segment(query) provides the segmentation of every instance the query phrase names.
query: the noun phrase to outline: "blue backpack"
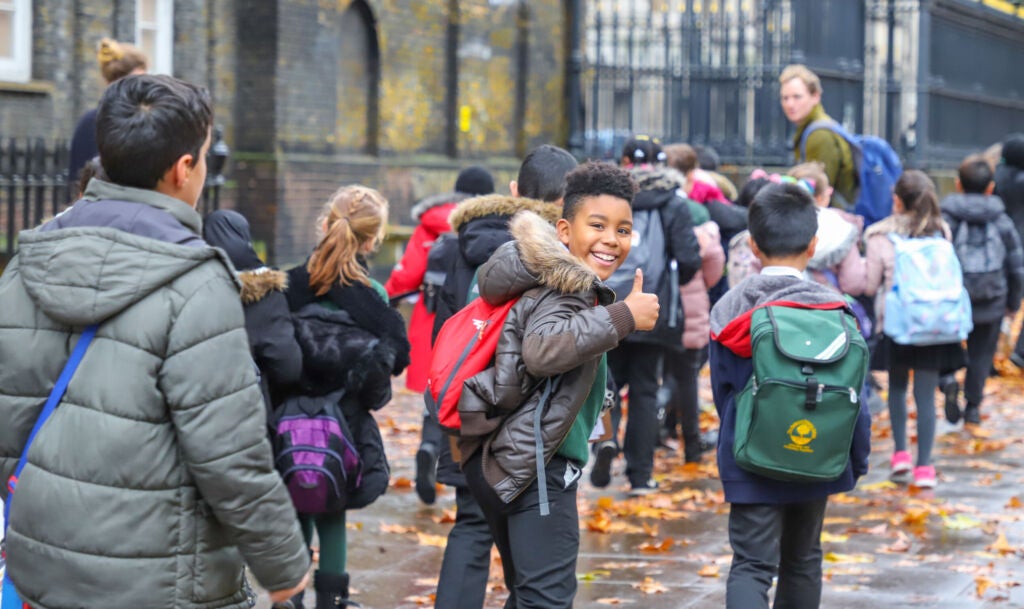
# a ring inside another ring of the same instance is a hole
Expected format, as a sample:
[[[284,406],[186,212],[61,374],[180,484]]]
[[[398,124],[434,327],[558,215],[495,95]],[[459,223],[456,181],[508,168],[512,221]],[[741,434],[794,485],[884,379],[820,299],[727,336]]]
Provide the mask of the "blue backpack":
[[[895,248],[893,284],[885,299],[884,333],[897,344],[922,346],[955,343],[965,340],[973,327],[971,302],[962,281],[963,273],[952,243],[940,236],[916,238],[906,238],[890,232],[889,237]]]
[[[898,156],[887,141],[876,136],[851,134],[831,118],[813,122],[805,128],[801,138],[799,150],[802,159],[806,159],[806,145],[810,134],[819,129],[828,129],[842,138],[849,144],[854,162],[859,188],[859,193],[853,209],[855,214],[865,217],[865,226],[883,219],[891,214],[893,188],[902,172],[902,166]]]

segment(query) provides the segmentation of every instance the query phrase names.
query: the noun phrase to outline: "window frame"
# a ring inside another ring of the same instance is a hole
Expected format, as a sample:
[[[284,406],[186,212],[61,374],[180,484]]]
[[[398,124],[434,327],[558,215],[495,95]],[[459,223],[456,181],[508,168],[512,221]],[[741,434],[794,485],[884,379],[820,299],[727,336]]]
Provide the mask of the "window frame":
[[[13,5],[12,36],[13,57],[0,57],[0,81],[25,83],[30,81],[32,76],[32,29],[33,7],[32,0],[5,0],[5,4]]]
[[[148,59],[148,71],[151,73],[173,75],[174,21],[174,0],[156,0],[156,22],[143,22],[141,16],[141,3],[145,0],[136,0],[135,13],[135,35],[136,45],[142,48],[142,31],[151,31],[155,33],[155,52]]]

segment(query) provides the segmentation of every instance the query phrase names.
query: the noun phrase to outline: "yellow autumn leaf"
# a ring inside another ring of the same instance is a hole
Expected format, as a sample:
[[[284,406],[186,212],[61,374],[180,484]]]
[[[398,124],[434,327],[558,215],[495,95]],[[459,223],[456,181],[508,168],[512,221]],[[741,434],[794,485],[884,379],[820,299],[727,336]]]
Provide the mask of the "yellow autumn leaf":
[[[658,594],[666,592],[670,589],[650,577],[645,577],[642,582],[632,584],[632,587],[637,589],[646,594]]]
[[[824,543],[828,542],[833,543],[843,543],[849,540],[849,536],[840,534],[833,534],[823,530],[821,534],[821,542]]]
[[[1005,507],[1009,509],[1016,509],[1024,507],[1024,503],[1016,496],[1012,496],[1007,503]]]
[[[1010,546],[1004,533],[1000,533],[996,541],[986,548],[988,551],[997,552],[1003,555],[1012,554],[1017,552],[1017,548]]]
[[[713,564],[703,566],[698,572],[698,575],[702,577],[720,577],[720,570],[719,565]]]
[[[609,577],[612,573],[607,570],[598,569],[584,573],[577,574],[577,579],[580,581],[594,581]]]
[[[872,492],[870,491],[887,490],[893,490],[899,488],[898,485],[889,480],[885,480],[874,483],[857,485],[858,490]]]
[[[982,522],[966,514],[955,514],[957,515],[943,517],[943,524],[946,529],[953,530],[966,530],[976,528],[981,526]]]
[[[432,546],[442,548],[446,547],[447,537],[439,535],[427,534],[421,532],[417,532],[418,541],[420,545],[427,546]]]
[[[974,580],[976,585],[976,593],[978,597],[983,597],[986,591],[994,582],[989,578],[982,575],[977,575]]]
[[[859,563],[873,563],[875,559],[871,556],[866,554],[848,554],[829,552],[823,556],[825,562],[836,564]]]

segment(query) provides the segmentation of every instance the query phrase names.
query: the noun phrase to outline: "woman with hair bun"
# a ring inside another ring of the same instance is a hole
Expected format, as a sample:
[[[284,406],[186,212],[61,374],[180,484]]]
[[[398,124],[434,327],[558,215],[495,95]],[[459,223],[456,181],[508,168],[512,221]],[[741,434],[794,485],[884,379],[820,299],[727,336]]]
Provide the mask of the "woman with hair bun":
[[[339,392],[338,408],[350,430],[362,464],[358,481],[339,511],[326,513],[298,513],[307,544],[311,542],[314,527],[320,541],[320,562],[314,580],[317,609],[358,606],[349,600],[349,575],[346,571],[347,551],[346,511],[367,506],[388,488],[389,470],[379,429],[370,411],[384,407],[391,399],[391,377],[400,374],[408,365],[410,347],[402,315],[388,305],[387,293],[381,285],[369,277],[362,258],[380,245],[387,222],[388,202],[378,191],[359,185],[341,187],[329,198],[317,222],[319,241],[306,263],[289,270],[287,296],[297,339],[302,350],[302,375],[295,396],[322,396]],[[282,607],[303,608],[301,595]]]
[[[107,85],[129,75],[140,74],[147,72],[148,61],[146,55],[134,45],[120,42],[109,38],[102,38],[97,47],[97,58],[101,73]],[[93,108],[81,116],[76,125],[70,146],[69,164],[67,180],[77,183],[82,169],[98,152],[96,137],[96,117],[97,109]]]

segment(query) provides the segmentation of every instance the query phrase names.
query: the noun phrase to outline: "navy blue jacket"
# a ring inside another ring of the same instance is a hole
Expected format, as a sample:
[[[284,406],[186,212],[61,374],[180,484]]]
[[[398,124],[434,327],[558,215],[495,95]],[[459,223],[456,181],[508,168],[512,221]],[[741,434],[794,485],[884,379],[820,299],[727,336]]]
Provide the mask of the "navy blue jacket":
[[[735,398],[746,385],[753,371],[752,359],[735,353],[743,352],[744,340],[749,351],[749,337],[750,311],[771,302],[789,302],[807,304],[822,304],[839,300],[841,296],[826,286],[788,276],[774,276],[756,275],[748,278],[729,291],[716,305],[711,313],[710,373],[715,405],[721,420],[717,451],[719,471],[727,502],[746,504],[782,504],[809,501],[853,489],[858,478],[867,472],[871,438],[870,415],[865,401],[861,400],[860,411],[850,452],[850,462],[841,476],[836,481],[806,483],[775,480],[746,471],[737,465],[733,456],[736,417]]]

